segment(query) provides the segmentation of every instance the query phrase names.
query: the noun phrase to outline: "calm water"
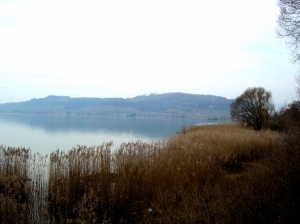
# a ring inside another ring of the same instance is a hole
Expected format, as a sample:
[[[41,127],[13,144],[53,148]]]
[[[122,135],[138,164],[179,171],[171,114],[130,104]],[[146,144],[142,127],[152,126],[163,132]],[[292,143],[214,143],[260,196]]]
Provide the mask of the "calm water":
[[[139,141],[149,142],[161,139],[165,139],[175,134],[180,130],[183,125],[199,124],[204,123],[220,123],[226,121],[213,121],[197,120],[178,118],[149,118],[94,116],[71,116],[49,115],[34,115],[12,114],[0,114],[0,145],[17,147],[21,147],[31,148],[33,152],[39,152],[44,155],[49,154],[57,149],[67,150],[78,145],[85,145],[89,146],[100,145],[104,142],[113,141],[115,149],[123,142]]]

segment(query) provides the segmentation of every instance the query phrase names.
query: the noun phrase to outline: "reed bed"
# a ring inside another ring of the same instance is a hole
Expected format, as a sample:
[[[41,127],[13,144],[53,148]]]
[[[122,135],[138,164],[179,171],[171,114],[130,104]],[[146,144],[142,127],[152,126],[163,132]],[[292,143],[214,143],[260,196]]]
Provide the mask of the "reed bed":
[[[49,219],[47,211],[47,184],[48,180],[45,174],[47,172],[46,165],[46,158],[38,154],[31,155],[30,149],[5,147],[1,146],[0,149],[0,223],[41,223],[45,222]]]
[[[296,223],[300,217],[300,199],[299,195],[300,175],[300,153],[287,144],[285,134],[268,130],[258,132],[241,127],[235,124],[227,124],[196,127],[192,127],[166,140],[149,143],[137,142],[124,143],[116,150],[112,151],[113,142],[104,143],[97,147],[78,146],[66,152],[57,150],[50,155],[47,167],[45,164],[47,157],[29,155],[29,151],[24,149],[1,150],[1,169],[0,178],[1,202],[0,213],[6,215],[8,210],[13,214],[22,211],[16,215],[10,215],[11,221],[16,216],[25,221],[15,223]],[[7,183],[20,183],[19,179],[24,181],[19,184],[27,189],[22,191],[22,187],[7,187]],[[1,223],[8,223],[6,218],[0,218]],[[6,181],[7,176],[14,180]]]

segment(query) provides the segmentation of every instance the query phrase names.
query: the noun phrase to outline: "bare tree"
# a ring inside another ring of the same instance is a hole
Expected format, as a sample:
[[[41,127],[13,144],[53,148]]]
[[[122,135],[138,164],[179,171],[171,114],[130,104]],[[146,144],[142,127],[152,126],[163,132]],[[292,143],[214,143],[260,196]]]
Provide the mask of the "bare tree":
[[[258,87],[256,88],[249,88],[245,90],[243,94],[237,97],[235,101],[231,105],[231,114],[232,118],[254,128],[254,130],[261,130],[267,123],[274,112],[274,105],[272,99],[272,95],[270,91],[266,91],[263,87]]]
[[[291,51],[292,57],[293,57],[293,61],[296,62],[300,60],[300,5],[300,1],[298,0],[277,0],[278,5],[280,9],[280,13],[277,20],[277,26],[278,24],[277,33],[278,37],[285,38],[286,38],[286,42],[287,46]]]
[[[299,101],[300,99],[300,72],[297,77],[296,75],[297,90],[297,94]]]
[[[277,32],[277,36],[281,38],[285,38],[287,46],[291,51],[292,58],[294,63],[299,62],[300,62],[300,1],[298,0],[277,0],[278,5],[280,9],[280,13],[277,20],[277,26],[278,24]],[[297,90],[297,95],[300,100],[300,73],[296,76]]]

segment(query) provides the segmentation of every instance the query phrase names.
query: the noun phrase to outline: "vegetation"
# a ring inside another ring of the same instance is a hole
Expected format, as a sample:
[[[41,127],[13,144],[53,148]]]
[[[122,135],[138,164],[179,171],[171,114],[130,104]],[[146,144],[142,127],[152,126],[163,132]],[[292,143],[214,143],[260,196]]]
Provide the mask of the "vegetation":
[[[47,186],[48,182],[46,165],[47,161],[47,157],[44,157],[38,154],[31,155],[30,150],[23,148],[7,148],[0,147],[0,223],[46,223],[48,219],[48,203],[46,203],[45,198],[48,197],[48,191]]]
[[[262,86],[257,88],[249,88],[245,90],[243,94],[237,97],[235,101],[231,105],[231,116],[236,120],[246,124],[251,127],[255,130],[261,130],[265,126],[266,126],[274,112],[274,105],[272,101],[272,96],[270,91],[266,91]]]
[[[164,94],[153,94],[126,99],[120,98],[73,98],[65,96],[49,96],[45,98],[31,100],[23,102],[2,104],[0,106],[0,113],[24,113],[47,114],[59,113],[90,114],[140,114],[167,113],[173,115],[195,115],[200,113],[207,116],[217,115],[220,116],[229,116],[229,106],[232,101],[223,97],[208,95],[202,95],[179,93],[168,93]]]
[[[216,223],[299,223],[300,217],[300,103],[296,100],[286,108],[272,116],[271,94],[262,88],[248,89],[231,104],[231,115],[245,122],[257,131],[233,123],[223,125],[197,126],[189,128],[183,127],[182,132],[164,141],[148,143],[136,142],[122,144],[115,152],[111,151],[112,143],[105,143],[98,147],[78,146],[66,152],[57,150],[48,157],[37,154],[32,155],[29,149],[0,147],[0,223]],[[167,111],[168,109],[156,103],[154,95],[137,97],[130,100],[120,99],[72,99],[68,97],[47,97],[45,101],[37,99],[20,104],[27,107],[26,112],[34,111],[38,105],[48,112],[49,108],[70,111],[89,107],[91,102],[107,106],[121,105],[141,111]],[[300,5],[298,1],[286,0],[278,0],[280,9],[279,26],[279,34],[283,37],[289,37],[288,44],[292,49],[295,61],[299,60],[299,37],[298,30]],[[191,109],[203,107],[207,108],[218,108],[219,103],[214,104],[216,98],[207,95],[207,100],[194,101],[187,106]],[[24,112],[18,104],[1,105],[1,112]],[[174,105],[172,100],[160,95],[159,98],[170,108],[180,108],[184,104]],[[271,117],[269,127],[279,130],[261,129]],[[187,102],[186,98],[177,94],[176,98],[178,102]],[[220,99],[226,107],[226,102]]]
[[[299,1],[291,0],[277,0],[278,5],[280,10],[280,14],[277,21],[278,27],[277,31],[278,37],[285,38],[286,38],[286,42],[287,46],[291,51],[291,53],[293,57],[293,61],[296,62],[300,60],[300,55],[299,51],[300,45],[299,39],[300,35],[299,25],[300,21],[300,3]]]
[[[149,143],[135,142],[122,144],[115,152],[111,151],[112,143],[106,143],[98,147],[88,147],[78,146],[67,152],[57,150],[51,154],[49,158],[31,154],[29,149],[1,148],[0,179],[0,223],[194,223],[296,223],[300,218],[300,158],[299,143],[291,140],[285,133],[268,130],[254,131],[232,123],[223,125],[197,126],[187,129],[165,141]],[[46,161],[49,165],[45,166]]]

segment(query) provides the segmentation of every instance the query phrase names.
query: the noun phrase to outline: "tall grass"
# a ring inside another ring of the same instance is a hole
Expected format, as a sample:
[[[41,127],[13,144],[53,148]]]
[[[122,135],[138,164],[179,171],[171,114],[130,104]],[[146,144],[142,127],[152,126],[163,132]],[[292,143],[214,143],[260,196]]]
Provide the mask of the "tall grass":
[[[21,148],[14,148],[8,147],[8,148],[1,146],[0,149],[0,223],[41,223],[49,219],[47,212],[47,205],[46,201],[47,193],[46,189],[47,183],[45,172],[46,158],[38,154],[32,156],[29,149]]]
[[[28,151],[19,149],[1,150],[1,214],[7,215],[5,211],[23,211],[17,215],[26,223],[168,223],[295,223],[299,220],[300,208],[299,186],[300,180],[300,154],[285,143],[285,134],[268,130],[256,132],[233,124],[194,127],[167,140],[148,143],[138,142],[124,143],[116,150],[112,152],[112,141],[97,147],[78,146],[66,152],[57,150],[50,155],[48,167],[44,165],[47,158],[39,156],[39,160],[28,157]],[[4,184],[3,178],[11,175],[19,177],[9,182],[17,184],[19,179],[24,181],[19,184],[29,187],[22,193],[22,187],[12,190]],[[8,223],[5,218],[1,219],[1,223]],[[15,215],[10,215],[11,221]]]

